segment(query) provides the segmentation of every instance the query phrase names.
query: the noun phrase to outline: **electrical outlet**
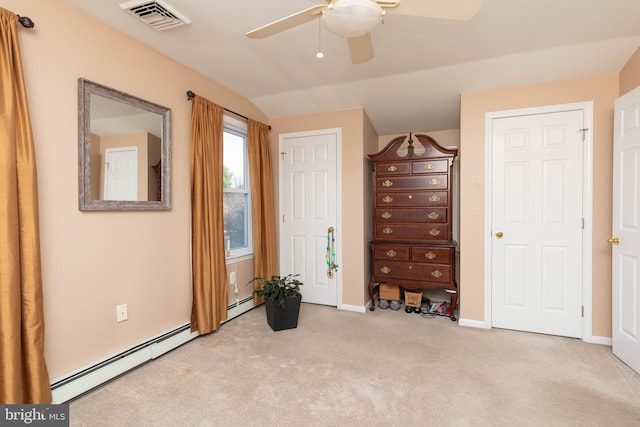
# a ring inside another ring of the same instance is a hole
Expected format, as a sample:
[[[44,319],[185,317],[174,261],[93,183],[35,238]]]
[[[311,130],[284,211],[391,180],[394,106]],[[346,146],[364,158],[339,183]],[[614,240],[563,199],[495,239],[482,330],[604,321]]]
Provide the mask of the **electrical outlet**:
[[[116,305],[117,317],[117,322],[127,321],[128,317],[128,311],[127,304]]]
[[[235,271],[231,271],[230,274],[230,283],[232,284],[236,284],[236,273]]]

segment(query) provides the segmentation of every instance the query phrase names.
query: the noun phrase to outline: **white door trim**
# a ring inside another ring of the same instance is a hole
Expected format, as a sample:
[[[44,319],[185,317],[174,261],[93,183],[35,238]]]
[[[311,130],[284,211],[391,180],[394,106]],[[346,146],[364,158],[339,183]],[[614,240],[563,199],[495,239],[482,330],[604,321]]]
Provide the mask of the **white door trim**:
[[[492,151],[493,119],[517,116],[560,112],[578,110],[584,110],[585,126],[588,130],[585,135],[583,158],[584,165],[583,172],[583,207],[584,229],[582,249],[583,258],[582,267],[582,304],[584,308],[584,315],[582,321],[582,340],[588,342],[598,342],[592,335],[592,216],[593,170],[593,101],[583,102],[490,112],[485,114],[485,167],[484,252],[484,323],[473,325],[488,328],[492,328],[492,309],[491,305],[492,297],[492,232],[491,228],[492,214],[492,180],[493,176]]]
[[[308,137],[330,133],[336,135],[336,169],[337,173],[336,180],[336,208],[337,212],[336,227],[336,264],[343,267],[342,256],[342,206],[341,202],[342,198],[341,164],[342,142],[342,128],[328,128],[308,131],[285,133],[279,134],[278,155],[278,166],[279,176],[278,181],[279,201],[278,224],[282,224],[282,218],[285,211],[285,207],[283,198],[284,190],[283,186],[284,182],[283,169],[280,165],[280,156],[284,150],[283,145],[286,138]],[[337,308],[342,308],[342,275],[340,270],[335,273],[337,293]],[[283,248],[284,240],[283,228],[279,226],[279,248]],[[283,251],[279,249],[279,265],[283,266]]]

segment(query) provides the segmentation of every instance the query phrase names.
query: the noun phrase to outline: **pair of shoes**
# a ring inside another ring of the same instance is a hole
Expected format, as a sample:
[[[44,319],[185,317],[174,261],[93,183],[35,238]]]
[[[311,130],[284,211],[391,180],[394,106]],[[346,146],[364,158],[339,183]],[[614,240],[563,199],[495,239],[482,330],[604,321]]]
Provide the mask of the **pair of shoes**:
[[[394,311],[396,311],[400,309],[402,305],[400,301],[392,300],[390,302],[389,308]]]
[[[380,309],[388,309],[389,307],[389,301],[387,300],[380,300],[378,305]]]

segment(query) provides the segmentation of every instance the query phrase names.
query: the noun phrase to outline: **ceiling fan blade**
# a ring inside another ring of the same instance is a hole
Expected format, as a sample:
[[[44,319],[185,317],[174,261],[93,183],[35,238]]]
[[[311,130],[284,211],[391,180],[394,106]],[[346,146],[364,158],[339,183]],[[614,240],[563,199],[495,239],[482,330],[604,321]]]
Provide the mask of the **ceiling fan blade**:
[[[360,64],[368,61],[374,57],[373,47],[372,42],[371,35],[372,34],[368,33],[358,37],[347,38],[352,64]]]
[[[246,33],[249,38],[254,38],[259,39],[267,37],[289,29],[317,18],[321,14],[322,10],[326,9],[327,5],[316,5],[297,13],[291,15]]]
[[[483,0],[401,0],[396,7],[390,6],[386,6],[384,1],[379,1],[379,4],[384,7],[387,13],[444,19],[459,20],[468,20],[477,14],[483,4]]]

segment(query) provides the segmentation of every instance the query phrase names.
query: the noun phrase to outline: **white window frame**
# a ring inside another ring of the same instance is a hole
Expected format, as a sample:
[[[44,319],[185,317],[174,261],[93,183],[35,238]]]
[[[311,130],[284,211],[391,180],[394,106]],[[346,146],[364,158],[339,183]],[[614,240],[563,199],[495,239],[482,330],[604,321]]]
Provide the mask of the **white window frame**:
[[[252,237],[252,205],[250,174],[251,172],[249,168],[248,155],[247,124],[230,116],[225,115],[223,120],[224,124],[224,132],[232,133],[244,137],[245,143],[244,161],[245,165],[245,190],[223,189],[224,193],[232,193],[247,194],[247,213],[245,226],[247,231],[247,247],[239,249],[234,249],[226,253],[227,262],[230,260],[239,261],[239,258],[253,256]]]

